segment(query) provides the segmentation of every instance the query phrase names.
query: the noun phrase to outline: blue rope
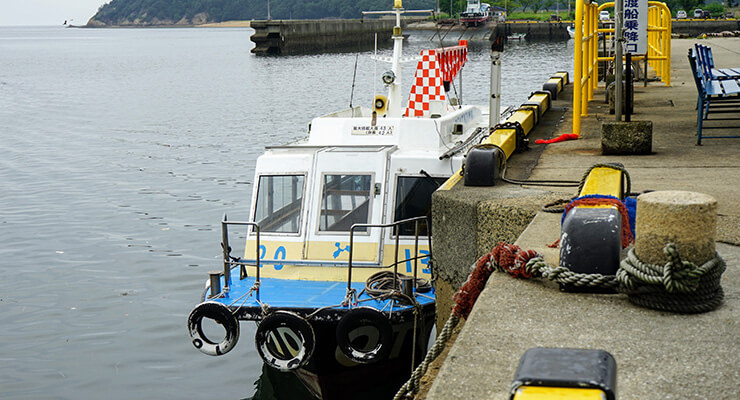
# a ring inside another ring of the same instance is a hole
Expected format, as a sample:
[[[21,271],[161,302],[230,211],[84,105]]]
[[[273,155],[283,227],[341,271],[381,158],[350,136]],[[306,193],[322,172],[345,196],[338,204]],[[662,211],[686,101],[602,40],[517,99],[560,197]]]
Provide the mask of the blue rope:
[[[630,227],[634,238],[635,234],[636,212],[637,202],[636,197],[626,197],[624,203],[625,206],[628,212],[628,216]]]

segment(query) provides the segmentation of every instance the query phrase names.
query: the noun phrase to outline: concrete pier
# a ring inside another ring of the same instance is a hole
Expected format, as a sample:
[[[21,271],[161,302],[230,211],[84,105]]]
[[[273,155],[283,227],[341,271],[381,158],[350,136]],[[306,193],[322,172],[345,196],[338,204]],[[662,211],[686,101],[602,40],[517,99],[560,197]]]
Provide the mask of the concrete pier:
[[[252,21],[251,26],[255,31],[251,38],[255,45],[251,52],[257,54],[264,55],[268,54],[283,55],[319,52],[331,52],[364,48],[368,49],[373,47],[376,32],[379,41],[384,41],[390,38],[395,23],[394,19],[374,19],[370,20],[356,19],[339,19],[335,20],[286,20]]]
[[[532,145],[533,150],[541,152],[517,178],[576,180],[594,163],[621,162],[631,175],[633,193],[651,190],[679,190],[705,193],[717,200],[716,249],[728,266],[720,281],[725,293],[724,302],[714,311],[698,314],[679,314],[652,310],[632,304],[624,294],[563,293],[547,281],[514,279],[504,273],[494,273],[443,362],[424,379],[429,383],[420,399],[509,399],[509,388],[520,358],[527,349],[538,346],[602,349],[614,355],[617,362],[617,399],[735,399],[740,390],[740,275],[740,178],[740,144],[737,139],[713,139],[696,147],[696,90],[685,53],[696,40],[672,40],[672,87],[654,81],[646,87],[635,85],[635,118],[653,121],[653,152],[650,156],[601,155],[601,122],[611,120],[601,86],[597,91],[582,124],[581,139],[544,146]],[[434,217],[435,235],[434,253],[440,278],[448,288],[438,292],[438,301],[455,289],[463,273],[500,237],[511,236],[550,196],[566,198],[574,195],[575,189],[510,185],[503,183],[488,190],[490,194],[468,192],[470,188],[454,187],[446,193],[434,194],[433,212],[443,213]],[[521,248],[540,251],[550,265],[558,265],[558,251],[547,247],[560,236],[560,215],[536,212],[516,242]],[[740,66],[740,42],[736,39],[713,39],[700,42],[713,47],[715,62],[721,66]],[[540,124],[530,137],[549,137],[571,132],[570,112],[561,124]],[[494,221],[499,216],[517,214],[521,210],[521,217],[510,219],[517,229],[506,230],[507,221]],[[554,104],[557,108],[570,99],[570,86]],[[439,218],[451,226],[440,229]],[[459,221],[454,220],[455,213],[460,213]],[[437,209],[461,206],[457,209]]]

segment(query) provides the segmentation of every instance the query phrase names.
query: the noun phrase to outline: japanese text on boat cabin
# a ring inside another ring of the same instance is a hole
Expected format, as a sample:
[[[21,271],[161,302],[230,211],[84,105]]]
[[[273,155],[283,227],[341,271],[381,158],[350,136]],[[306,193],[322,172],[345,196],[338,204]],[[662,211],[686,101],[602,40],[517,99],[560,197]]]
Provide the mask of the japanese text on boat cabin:
[[[470,122],[476,118],[472,109],[467,111],[461,115],[456,117],[453,123],[456,124],[465,124]]]
[[[394,126],[390,125],[378,125],[374,126],[369,125],[365,126],[353,126],[351,133],[353,135],[372,136],[370,135],[383,136],[393,136]]]

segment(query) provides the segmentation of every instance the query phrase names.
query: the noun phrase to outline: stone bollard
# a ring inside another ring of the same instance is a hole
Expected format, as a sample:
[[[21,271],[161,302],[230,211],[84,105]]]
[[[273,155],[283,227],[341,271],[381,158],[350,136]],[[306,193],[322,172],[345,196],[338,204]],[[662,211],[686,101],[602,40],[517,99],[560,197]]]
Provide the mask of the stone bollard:
[[[675,244],[681,259],[700,265],[715,257],[715,242],[717,219],[717,201],[711,196],[705,194],[685,191],[657,191],[640,195],[637,199],[635,250],[635,255],[644,263],[664,265],[668,260],[663,251],[666,244],[670,242]]]
[[[652,135],[653,125],[651,121],[616,122],[602,122],[602,131],[601,144],[602,154],[608,155],[621,154],[635,154],[644,155],[652,153]]]

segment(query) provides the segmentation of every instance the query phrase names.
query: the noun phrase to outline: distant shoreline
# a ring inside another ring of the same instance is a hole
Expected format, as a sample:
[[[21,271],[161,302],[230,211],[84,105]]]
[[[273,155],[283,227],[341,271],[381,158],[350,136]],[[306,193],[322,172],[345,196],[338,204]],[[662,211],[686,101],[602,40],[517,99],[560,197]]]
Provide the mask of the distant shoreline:
[[[106,28],[112,29],[143,28],[246,28],[251,27],[251,20],[237,20],[235,21],[227,21],[215,23],[195,24],[173,24],[145,25],[142,24],[138,25],[108,25],[88,24],[79,26],[77,25],[69,25],[66,27],[75,28],[91,28],[95,29]]]
[[[251,27],[251,20],[233,20],[215,23],[193,24],[172,24],[150,25],[97,25],[93,24],[81,25],[69,25],[66,27],[75,28],[247,28]],[[436,23],[432,21],[413,21],[407,25],[407,29],[414,30],[432,30],[436,28]],[[457,27],[452,30],[458,30],[463,28]]]

